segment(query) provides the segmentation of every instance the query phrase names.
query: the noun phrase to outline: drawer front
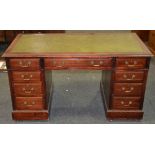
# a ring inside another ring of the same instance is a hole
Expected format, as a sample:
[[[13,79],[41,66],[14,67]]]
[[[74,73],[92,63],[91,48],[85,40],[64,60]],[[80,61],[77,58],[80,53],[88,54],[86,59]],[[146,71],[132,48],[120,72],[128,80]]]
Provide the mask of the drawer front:
[[[39,59],[11,59],[9,60],[10,64],[10,68],[13,69],[18,69],[27,70],[40,69],[40,66]]]
[[[136,72],[132,71],[117,71],[113,74],[115,74],[114,77],[115,77],[115,81],[143,81],[144,79],[144,71],[134,71]]]
[[[45,68],[48,69],[56,69],[69,68],[73,67],[74,68],[84,67],[87,68],[85,67],[91,68],[89,67],[94,68],[101,68],[105,67],[110,68],[112,67],[112,60],[111,58],[99,59],[51,59],[47,58],[46,60],[45,58]]]
[[[13,81],[18,82],[28,82],[41,81],[41,72],[40,71],[34,72],[23,72],[13,71],[12,74]]]
[[[39,96],[43,94],[42,85],[41,83],[29,84],[19,83],[15,83],[13,84],[15,96],[20,96],[18,97],[22,96],[20,97],[29,96]]]
[[[141,104],[141,98],[139,97],[113,97],[112,102],[112,109],[117,109],[122,110],[125,109],[123,110],[127,109],[125,110],[139,109]]]
[[[113,91],[114,95],[121,96],[141,96],[143,91],[143,84],[141,83],[114,83],[114,89]]]
[[[43,98],[44,97],[16,97],[15,100],[15,109],[18,110],[44,110],[45,104]]]
[[[145,68],[146,66],[146,58],[117,58],[116,61],[116,67],[119,68],[131,69],[134,68],[132,69],[139,68]]]

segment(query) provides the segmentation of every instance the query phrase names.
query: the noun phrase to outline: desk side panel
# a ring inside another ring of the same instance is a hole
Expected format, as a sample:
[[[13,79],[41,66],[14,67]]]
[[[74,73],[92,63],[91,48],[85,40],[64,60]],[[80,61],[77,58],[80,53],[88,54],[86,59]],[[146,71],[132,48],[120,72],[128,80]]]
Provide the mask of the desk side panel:
[[[110,102],[111,88],[111,83],[112,71],[102,71],[102,75],[101,84],[102,88],[101,86],[102,91],[101,92],[103,97],[104,95],[104,101],[103,101],[106,106],[109,107],[110,106]]]

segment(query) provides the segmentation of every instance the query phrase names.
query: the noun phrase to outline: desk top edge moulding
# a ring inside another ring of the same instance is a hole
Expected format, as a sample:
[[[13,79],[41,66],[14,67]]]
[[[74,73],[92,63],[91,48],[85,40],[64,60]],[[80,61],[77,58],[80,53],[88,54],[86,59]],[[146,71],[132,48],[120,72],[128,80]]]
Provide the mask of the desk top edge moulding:
[[[48,33],[50,34],[19,34],[11,44],[5,52],[2,57],[36,57],[57,57],[62,56],[66,57],[71,56],[86,56],[86,57],[91,55],[94,56],[120,56],[124,57],[128,56],[139,56],[143,57],[143,56],[147,57],[153,56],[152,54],[144,44],[135,33],[78,33],[52,34]]]
[[[12,118],[15,120],[45,120],[49,119],[50,109],[53,91],[51,73],[52,70],[77,69],[96,70],[102,70],[102,76],[100,84],[100,88],[105,112],[107,118],[112,119],[122,118],[125,119],[141,119],[143,116],[143,106],[146,84],[150,61],[150,59],[153,55],[135,33],[74,33],[54,34],[48,33],[50,34],[19,34],[7,49],[2,57],[5,57],[8,73],[13,110],[12,113]]]

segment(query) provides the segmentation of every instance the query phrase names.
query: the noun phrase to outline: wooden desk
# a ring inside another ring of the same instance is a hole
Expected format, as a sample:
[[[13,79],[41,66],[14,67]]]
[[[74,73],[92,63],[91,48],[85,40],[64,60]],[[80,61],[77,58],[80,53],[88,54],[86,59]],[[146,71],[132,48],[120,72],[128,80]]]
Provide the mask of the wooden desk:
[[[140,119],[143,115],[143,104],[145,89],[151,54],[144,44],[141,41],[135,33],[121,33],[81,34],[74,33],[72,34],[19,34],[6,51],[3,56],[6,60],[8,71],[13,107],[12,117],[16,120],[44,120],[48,119],[49,112],[52,95],[51,78],[51,70],[75,69],[98,70],[102,70],[101,89],[101,93],[103,97],[104,108],[105,108],[107,118],[133,118]]]

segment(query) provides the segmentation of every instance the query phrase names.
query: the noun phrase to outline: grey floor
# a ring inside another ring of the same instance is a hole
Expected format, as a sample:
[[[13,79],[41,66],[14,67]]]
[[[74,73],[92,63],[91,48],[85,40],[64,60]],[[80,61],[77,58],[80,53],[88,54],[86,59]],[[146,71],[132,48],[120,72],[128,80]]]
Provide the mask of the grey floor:
[[[12,120],[11,115],[11,109],[12,111],[11,102],[8,81],[7,73],[0,73],[0,124],[12,124],[19,123],[21,124],[26,123],[30,124],[35,123],[51,123],[55,124],[59,123],[66,124],[92,124],[115,123],[155,123],[155,72],[154,74],[155,68],[155,58],[152,58],[151,63],[148,79],[145,97],[144,106],[144,112],[145,110],[144,116],[142,120],[107,120],[105,117],[104,109],[101,97],[99,84],[101,77],[101,71],[84,71],[79,70],[59,71],[53,71],[53,75],[54,91],[52,104],[51,109],[50,117],[48,121],[16,121]]]

